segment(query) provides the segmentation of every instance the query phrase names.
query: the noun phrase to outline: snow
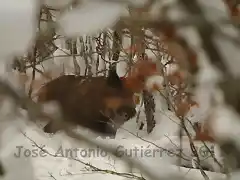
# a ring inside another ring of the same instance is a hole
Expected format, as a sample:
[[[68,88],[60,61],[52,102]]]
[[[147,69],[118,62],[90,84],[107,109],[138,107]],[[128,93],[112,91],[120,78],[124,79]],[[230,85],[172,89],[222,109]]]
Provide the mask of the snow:
[[[86,179],[107,178],[123,179],[123,177],[99,172],[92,172],[86,169],[86,165],[80,163],[63,157],[54,157],[50,155],[33,157],[25,157],[17,159],[12,157],[11,152],[16,152],[18,146],[23,146],[23,149],[27,149],[31,151],[33,156],[33,150],[40,154],[40,149],[31,141],[34,141],[38,146],[42,147],[54,155],[58,151],[61,146],[63,150],[70,149],[73,151],[76,147],[79,153],[77,157],[86,163],[89,163],[101,169],[110,170],[118,172],[128,172],[129,170],[127,165],[119,159],[115,158],[108,153],[102,157],[97,157],[92,154],[86,157],[82,157],[94,147],[88,147],[85,143],[76,141],[66,136],[64,133],[60,132],[55,135],[48,135],[43,133],[38,126],[31,124],[19,125],[26,134],[26,138],[16,130],[5,128],[6,120],[1,123],[3,139],[2,141],[1,157],[12,159],[11,162],[17,167],[17,163],[23,163],[18,159],[27,159],[27,161],[32,162],[32,167],[29,165],[23,166],[22,168],[34,169],[34,176],[38,179],[52,179],[52,177],[59,179],[74,179],[81,178]],[[135,118],[125,123],[121,129],[119,129],[115,140],[103,140],[108,143],[118,144],[119,152],[121,152],[121,145],[127,150],[126,154],[132,157],[137,158],[150,167],[163,169],[159,172],[166,175],[174,172],[178,173],[178,169],[177,166],[179,157],[173,155],[168,151],[178,152],[179,145],[178,134],[180,120],[171,111],[167,110],[166,101],[160,94],[155,92],[154,94],[156,101],[156,110],[155,114],[156,120],[156,126],[151,134],[146,134],[146,127],[142,130],[138,130],[138,126]],[[183,142],[184,152],[186,160],[182,160],[182,165],[192,167],[192,160],[191,151],[188,140],[185,135]],[[183,168],[182,166],[182,172],[188,174],[188,176],[199,179],[203,179],[198,170]],[[6,100],[3,107],[0,110],[3,119],[5,114],[10,115],[12,107],[11,101]],[[218,169],[211,158],[202,157],[204,165],[218,172]],[[43,109],[50,114],[54,113],[55,108],[51,108],[51,105],[55,107],[57,105],[47,104]],[[140,117],[140,121],[145,122],[145,115],[142,107],[140,105],[137,109],[141,110]],[[199,150],[203,146],[201,142],[195,142],[195,143]],[[220,174],[208,172],[212,176],[217,176],[222,177],[222,175]],[[24,116],[24,110],[21,113],[23,117],[20,116],[19,119],[27,119]],[[217,149],[210,143],[206,143],[212,149]],[[190,125],[186,124],[190,132],[193,133]],[[141,176],[135,168],[133,171],[138,175]],[[89,136],[89,132],[85,131],[86,135]],[[6,118],[14,118],[6,115]],[[25,171],[20,168],[20,172]],[[143,154],[148,151],[148,154]],[[20,177],[24,175],[19,175]]]
[[[44,4],[48,6],[49,7],[58,9],[63,8],[70,4],[71,2],[71,0],[42,0]]]
[[[148,0],[129,0],[129,4],[130,3],[136,7],[140,7],[144,6],[145,3],[146,5],[147,1]],[[124,1],[123,0],[123,2],[124,2]]]
[[[119,172],[127,172],[127,169],[123,162],[114,158],[109,154],[102,154],[99,158],[90,153],[92,148],[87,148],[84,143],[80,144],[73,141],[74,145],[69,142],[69,138],[64,135],[60,133],[50,138],[46,135],[42,133],[39,129],[31,127],[26,129],[25,132],[27,136],[40,146],[45,145],[44,149],[53,154],[55,154],[59,149],[59,147],[62,147],[63,151],[69,149],[73,150],[77,145],[79,153],[77,157],[86,163],[90,163],[95,166],[101,169],[106,169]],[[37,179],[51,179],[50,174],[55,178],[60,180],[63,179],[75,179],[79,178],[84,179],[103,178],[107,179],[113,178],[113,175],[102,174],[97,172],[88,172],[85,166],[79,162],[75,162],[71,161],[66,158],[58,157],[52,157],[50,154],[43,157],[38,156],[38,157],[27,158],[33,162],[34,172]],[[109,143],[117,143],[124,146],[128,151],[124,153],[126,153],[132,157],[137,158],[141,160],[153,168],[160,168],[165,170],[161,171],[161,172],[166,174],[178,171],[177,166],[176,167],[166,162],[170,161],[174,163],[179,158],[175,157],[171,158],[165,151],[161,150],[156,146],[143,141],[137,137],[133,138],[123,139],[109,140]],[[23,147],[32,151],[38,147],[32,145],[31,140],[27,141],[23,136],[19,135],[18,136],[13,143],[14,145],[18,146],[22,145]],[[174,145],[168,141],[170,140],[165,138],[166,139],[161,139],[155,142],[157,145],[162,146],[170,150],[174,150]],[[193,174],[198,179],[202,179],[200,175],[196,175],[198,174],[197,170],[192,170],[187,174]],[[135,146],[140,152],[136,154],[131,154],[131,150],[133,151]],[[214,173],[208,172],[210,174],[221,177],[222,175]],[[189,171],[187,168],[181,168],[185,173]],[[114,178],[119,179],[123,179],[123,177],[118,176],[114,176]],[[172,140],[176,143],[176,137],[172,137]],[[184,153],[189,152],[190,148],[188,147]],[[148,150],[151,154],[144,154]],[[121,149],[119,145],[119,153]],[[39,148],[37,152],[40,152]],[[85,153],[88,152],[88,155]],[[95,153],[98,151],[94,151]],[[143,154],[141,155],[141,151]]]
[[[32,162],[34,176],[38,179],[52,179],[53,177],[59,180],[64,179],[94,179],[99,178],[110,179],[123,179],[124,177],[119,176],[106,173],[96,172],[92,172],[87,169],[86,165],[64,157],[53,157],[56,152],[58,156],[61,149],[66,154],[68,150],[75,152],[74,149],[77,148],[77,156],[73,153],[73,157],[79,159],[85,163],[89,163],[94,166],[104,170],[120,172],[128,172],[129,170],[127,165],[119,159],[115,158],[108,153],[104,152],[97,148],[93,150],[94,147],[90,147],[85,143],[77,141],[68,137],[62,132],[60,132],[55,135],[44,134],[35,124],[28,125],[24,124],[18,126],[21,126],[27,137],[11,128],[2,130],[3,139],[2,143],[6,144],[1,151],[1,156],[7,158],[12,158],[11,163],[16,162],[15,166],[19,163],[19,159],[25,159]],[[154,131],[149,135],[143,130],[141,135],[134,134],[137,130],[136,118],[134,118],[128,122],[119,130],[115,139],[102,140],[108,144],[118,144],[118,152],[138,159],[151,168],[161,169],[160,173],[167,175],[174,173],[179,173],[177,165],[179,159],[177,155],[173,155],[168,151],[172,151],[178,153],[179,144],[179,140],[177,136],[178,128],[177,123],[179,122],[175,115],[169,111],[164,110],[165,112],[161,111],[160,104],[158,100],[157,109],[160,109],[155,113],[157,121]],[[183,157],[189,160],[182,160],[182,165],[190,167],[192,166],[192,158],[188,139],[185,135],[183,138]],[[12,157],[11,151],[17,153],[18,146],[22,146],[22,152],[31,151],[30,155],[35,155],[34,151],[38,153],[37,157],[24,157],[17,159]],[[182,167],[180,172],[192,178],[203,179],[199,171],[200,170],[190,169]],[[199,151],[199,155],[205,166],[217,170],[216,166],[210,158],[206,158],[205,154]],[[43,147],[46,150],[53,155],[45,153],[44,156],[40,156],[40,150],[37,146]],[[224,178],[222,174],[207,172],[212,177]],[[203,144],[200,142],[194,142],[198,150],[203,148]],[[207,146],[211,149],[215,148],[214,144],[207,143]],[[141,176],[136,168],[132,170],[137,175]],[[121,151],[123,146],[127,151]],[[24,111],[21,111],[22,115],[24,119]],[[101,152],[100,155],[97,156],[97,152]],[[27,165],[22,167],[23,168],[29,167]],[[11,138],[13,139],[4,139],[7,137]],[[89,136],[87,130],[85,133]],[[144,118],[142,115],[140,118]]]
[[[119,77],[123,77],[127,74],[128,66],[127,62],[122,60],[123,61],[119,61],[121,62],[117,63],[116,69],[117,73],[119,76]]]
[[[171,111],[167,110],[166,101],[160,94],[155,92],[154,94],[156,101],[156,110],[155,114],[156,120],[156,126],[151,134],[147,134],[145,126],[143,130],[138,130],[138,126],[135,118],[125,123],[123,127],[119,129],[115,140],[104,140],[107,142],[122,145],[128,150],[126,153],[137,158],[142,161],[150,167],[161,169],[161,173],[170,174],[173,172],[178,172],[178,156],[170,156],[167,150],[171,151],[178,152],[177,147],[179,147],[178,133],[180,120]],[[85,152],[92,148],[81,142],[77,142],[60,132],[55,135],[48,135],[43,133],[36,125],[26,126],[25,134],[40,146],[44,146],[45,149],[55,155],[60,146],[65,150],[78,148],[79,152],[78,157],[79,158],[86,163],[90,163],[95,166],[101,169],[117,171],[118,172],[128,172],[128,168],[125,163],[120,160],[113,157],[108,153],[105,157],[96,157],[90,154],[90,157],[81,157],[80,154],[82,148]],[[57,179],[76,179],[80,177],[84,179],[109,178],[123,179],[123,177],[109,174],[108,175],[97,172],[89,172],[86,170],[86,166],[76,161],[61,157],[53,157],[48,155],[44,157],[34,157],[30,158],[33,163],[34,172],[36,177],[39,179],[52,179],[52,176]],[[40,152],[38,148],[32,144],[32,142],[22,135],[18,134],[15,140],[11,142],[13,147],[11,148],[16,150],[16,146],[21,145],[31,150],[36,149]],[[185,135],[183,139],[184,152],[188,160],[182,160],[182,165],[192,167],[193,158],[191,155],[191,151],[188,140]],[[181,167],[182,173],[187,173],[188,176],[192,178],[202,179],[202,177],[198,170]],[[211,158],[202,157],[204,166],[219,172],[218,168]],[[140,117],[140,121],[145,122],[145,115],[142,107],[136,108],[141,110]],[[222,174],[207,172],[210,176],[223,178]],[[195,145],[200,149],[203,147],[202,142],[195,142]],[[45,108],[49,113],[53,113],[55,109],[50,109],[48,104]],[[185,122],[191,134],[195,134],[194,133],[190,125]],[[206,144],[215,151],[216,146],[210,143]],[[131,154],[130,150],[136,149],[140,150],[135,154]],[[144,152],[150,151],[150,155],[141,155],[141,150]],[[196,115],[189,118],[197,119]],[[5,149],[5,153],[9,151]],[[88,135],[87,130],[85,135]],[[6,110],[2,110],[3,113]],[[10,148],[8,145],[6,148]]]
[[[76,8],[75,8],[71,11],[64,14],[59,18],[58,22],[61,27],[64,34],[70,37],[75,36],[88,35],[92,35],[96,33],[106,29],[112,27],[123,14],[126,10],[126,8],[124,4],[118,3],[111,3],[102,1],[100,2],[94,1],[96,2],[90,1],[89,1]]]
[[[1,178],[5,180],[18,179],[18,178],[23,179],[29,180],[34,178],[34,168],[31,163],[31,159],[23,157],[21,158],[14,156],[16,146],[23,146],[26,148],[30,148],[31,146],[27,141],[25,138],[21,137],[21,134],[19,130],[24,130],[26,126],[26,124],[25,126],[26,121],[18,116],[14,116],[11,110],[11,106],[13,106],[13,102],[8,99],[5,99],[5,105],[3,102],[2,106],[8,106],[8,110],[11,112],[7,112],[1,113],[0,130],[1,146],[0,154],[1,158],[1,162],[6,172],[7,173],[5,177]],[[28,172],[29,173],[24,173],[24,172]]]
[[[146,85],[145,85],[147,90],[149,91],[153,91],[153,89],[156,90],[153,88],[157,88],[158,90],[163,89],[164,78],[162,76],[158,75],[153,75],[149,77],[148,77],[146,81]]]
[[[8,56],[17,55],[21,55],[26,52],[26,51],[32,44],[33,40],[35,37],[35,25],[37,14],[37,5],[36,7],[37,1],[35,0],[25,0],[21,1],[15,0],[1,0],[0,12],[0,22],[1,26],[0,31],[0,60],[7,60]]]
[[[36,179],[43,180],[52,179],[54,178],[59,180],[64,179],[97,179],[124,179],[124,177],[106,172],[112,171],[123,173],[129,172],[129,167],[120,159],[115,158],[108,153],[97,156],[91,153],[94,147],[90,147],[85,143],[76,141],[66,136],[64,133],[60,132],[55,135],[50,135],[44,134],[35,124],[19,124],[25,133],[27,137],[13,129],[4,128],[5,121],[1,122],[2,132],[2,142],[1,157],[4,157],[4,166],[8,169],[16,168],[19,170],[9,174],[5,179],[14,179],[10,176],[17,176],[28,180],[32,175]],[[168,176],[174,173],[183,175],[192,179],[204,179],[198,169],[192,169],[194,157],[192,155],[188,139],[185,134],[183,138],[183,152],[185,160],[181,160],[181,164],[190,168],[181,167],[179,173],[178,163],[179,157],[168,152],[171,151],[178,153],[178,149],[180,146],[178,135],[180,121],[171,111],[167,110],[166,101],[159,93],[155,92],[154,94],[156,101],[156,110],[155,114],[156,120],[156,126],[151,134],[147,134],[145,126],[142,131],[137,128],[136,117],[125,123],[121,129],[119,129],[115,140],[108,139],[103,142],[117,144],[119,148],[119,153],[123,153],[120,145],[127,149],[124,153],[129,156],[136,158],[142,162],[151,169],[163,175]],[[206,157],[203,150],[203,144],[198,141],[193,142],[197,148],[200,158],[204,166],[219,173],[205,172],[212,178],[222,179],[226,177],[219,172],[218,165],[213,161],[211,157]],[[62,148],[63,152],[70,149],[72,153],[76,147],[78,151],[77,158],[84,162],[92,165],[100,169],[105,170],[105,173],[96,171],[91,171],[88,166],[80,162],[63,157],[54,157],[55,153],[59,152],[59,148]],[[37,152],[38,157],[29,157],[15,158],[12,153],[17,152],[18,146],[23,146],[22,150],[26,153],[29,149],[32,155]],[[8,100],[4,103],[8,103],[0,111],[1,115],[5,113],[9,113],[12,111],[5,111],[11,109],[11,101]],[[62,63],[66,62],[63,57],[59,59],[54,59],[55,66],[60,67]],[[137,108],[141,110],[140,117],[140,121],[145,122],[145,116],[142,106]],[[215,152],[217,152],[217,148],[215,144],[206,142],[207,146]],[[44,156],[40,156],[40,150],[37,146],[42,147],[53,155],[45,153]],[[47,104],[44,110],[50,113],[54,113],[55,109],[51,109]],[[133,168],[132,172],[141,177],[142,173]],[[190,125],[186,121],[186,125],[190,133],[194,135]],[[193,112],[193,116],[189,117],[191,120],[200,118]],[[33,174],[30,173],[26,175],[21,172],[31,171]],[[27,118],[20,116],[18,120]],[[89,132],[86,130],[86,136],[89,136]],[[216,155],[220,161],[220,155]],[[23,116],[25,112],[21,112]],[[5,119],[14,117],[6,117]],[[97,152],[98,148],[93,152]]]
[[[232,139],[240,144],[239,139],[235,137],[239,137],[240,133],[240,124],[238,120],[239,119],[239,115],[231,108],[225,105],[222,105],[217,107],[213,110],[210,122],[212,127],[214,127],[213,132],[212,132],[219,140],[224,141]]]

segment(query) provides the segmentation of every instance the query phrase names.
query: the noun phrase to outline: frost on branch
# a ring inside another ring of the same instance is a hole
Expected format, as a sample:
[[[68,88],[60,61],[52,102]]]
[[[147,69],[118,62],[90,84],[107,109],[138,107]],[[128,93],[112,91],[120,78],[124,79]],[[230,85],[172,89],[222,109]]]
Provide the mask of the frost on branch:
[[[124,13],[125,9],[125,5],[120,3],[112,2],[107,2],[103,1],[99,2],[95,1],[96,2],[87,2],[79,5],[69,12],[66,12],[66,13],[62,15],[58,21],[60,26],[61,26],[63,33],[68,36],[92,35],[96,33],[111,27],[115,24],[120,17]]]
[[[37,11],[38,10],[37,5],[37,0],[25,0],[21,1],[15,0],[2,0],[0,6],[0,13],[1,11],[0,22],[1,26],[0,31],[0,57],[2,61],[4,57],[5,58],[13,55],[21,55],[27,51],[32,44],[36,34]]]
[[[34,39],[36,35],[37,15],[38,8],[36,0],[25,0],[21,1],[11,0],[4,0],[0,2],[0,10],[1,14],[0,19],[0,60],[6,62],[1,64],[1,70],[0,74],[5,76],[9,78],[8,74],[4,74],[6,69],[5,67],[7,60],[11,60],[16,56],[22,56],[33,44]],[[25,121],[26,117],[16,117],[17,111],[16,105],[12,98],[13,97],[8,98],[4,95],[9,93],[9,91],[5,89],[2,83],[0,89],[1,87],[0,110],[0,141],[1,169],[4,173],[3,175],[5,180],[18,179],[24,179],[28,180],[33,179],[34,173],[32,165],[30,159],[21,157],[17,158],[14,155],[17,146],[19,142],[24,143],[27,141],[24,139],[17,139],[21,137],[20,129],[23,130],[26,126]],[[16,82],[13,79],[12,83]],[[2,75],[1,79],[4,77]]]
[[[26,157],[22,156],[19,157],[15,156],[17,151],[16,151],[18,146],[22,146],[26,148],[32,147],[27,145],[27,140],[23,136],[21,132],[25,130],[26,126],[26,121],[27,117],[16,109],[14,101],[10,98],[5,98],[1,97],[0,112],[1,116],[0,121],[0,145],[1,149],[0,150],[1,164],[3,168],[4,172],[4,180],[22,179],[31,180],[34,178],[34,169],[32,165],[30,157]],[[19,116],[17,118],[17,112]]]
[[[162,76],[158,75],[152,75],[154,76],[150,76],[146,81],[146,89],[151,92],[152,91],[156,91],[156,90],[158,91],[162,89],[163,89],[164,78]]]
[[[51,8],[53,8],[58,9],[63,8],[70,4],[72,1],[70,0],[42,0],[44,4]]]

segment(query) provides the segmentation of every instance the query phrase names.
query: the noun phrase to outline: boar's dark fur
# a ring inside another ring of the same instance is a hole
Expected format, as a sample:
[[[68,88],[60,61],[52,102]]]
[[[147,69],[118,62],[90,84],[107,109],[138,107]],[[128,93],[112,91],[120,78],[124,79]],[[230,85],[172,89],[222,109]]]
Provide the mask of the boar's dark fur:
[[[103,136],[115,137],[117,129],[125,122],[136,115],[135,105],[133,98],[134,93],[130,90],[124,87],[122,80],[117,75],[115,69],[109,71],[108,77],[101,76],[97,77],[88,77],[69,75],[63,75],[45,84],[40,90],[38,96],[38,102],[40,103],[52,101],[58,102],[62,111],[64,120],[74,125],[80,125],[93,131]],[[56,133],[59,129],[55,129],[52,122],[49,122],[44,128],[44,132],[49,133]]]

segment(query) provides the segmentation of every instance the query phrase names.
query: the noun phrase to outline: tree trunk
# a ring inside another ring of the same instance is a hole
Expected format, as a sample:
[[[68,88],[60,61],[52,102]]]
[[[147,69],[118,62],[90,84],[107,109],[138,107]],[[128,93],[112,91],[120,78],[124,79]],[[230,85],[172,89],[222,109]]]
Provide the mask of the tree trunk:
[[[149,133],[151,133],[156,123],[154,115],[155,109],[155,104],[153,96],[150,92],[146,91],[143,91],[143,100],[145,112],[146,117],[147,131]],[[145,31],[141,29],[135,29],[134,44],[137,45],[137,54],[138,60],[146,60],[147,56],[145,52],[146,47],[145,42],[145,35],[144,37]],[[142,128],[142,124],[141,122],[139,129]]]
[[[147,91],[143,91],[143,95],[144,107],[146,116],[147,128],[147,133],[151,133],[153,129],[154,128],[156,123],[154,114],[155,110],[155,104],[153,95]]]

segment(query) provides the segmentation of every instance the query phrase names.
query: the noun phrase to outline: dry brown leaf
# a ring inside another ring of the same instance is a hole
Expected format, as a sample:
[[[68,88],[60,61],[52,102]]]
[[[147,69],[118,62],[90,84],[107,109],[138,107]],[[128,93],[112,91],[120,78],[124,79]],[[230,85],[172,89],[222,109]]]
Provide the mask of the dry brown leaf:
[[[173,75],[170,75],[167,77],[169,82],[173,85],[175,85],[179,87],[181,83],[181,81],[178,77]]]
[[[196,129],[196,135],[194,139],[194,140],[198,140],[205,141],[214,142],[214,138],[211,136],[209,130],[205,127],[206,126],[202,127],[204,125],[199,124],[201,125]]]
[[[163,88],[164,87],[157,85],[159,84],[154,83],[150,89],[147,90],[151,92],[152,92],[152,93],[157,91],[161,91]]]
[[[186,62],[185,62],[188,58],[187,54],[185,50],[180,44],[175,41],[171,40],[168,40],[167,42],[166,40],[166,44],[168,51],[170,55],[176,58],[177,62],[179,62],[180,66],[184,68],[185,70],[187,66],[186,67]]]
[[[186,102],[182,102],[178,104],[177,105],[176,115],[179,117],[185,117],[186,113],[187,114],[189,110],[189,104]]]

